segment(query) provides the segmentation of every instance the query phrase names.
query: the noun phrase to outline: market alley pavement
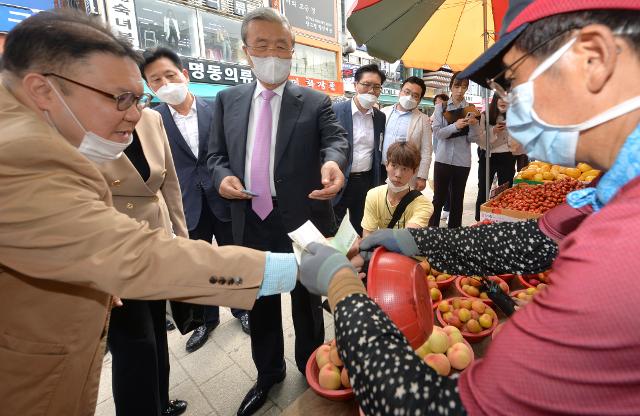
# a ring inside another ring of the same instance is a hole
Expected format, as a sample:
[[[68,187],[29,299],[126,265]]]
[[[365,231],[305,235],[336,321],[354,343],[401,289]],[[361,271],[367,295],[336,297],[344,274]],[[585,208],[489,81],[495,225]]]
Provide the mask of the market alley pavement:
[[[240,322],[232,316],[228,308],[220,308],[220,324],[214,331],[205,345],[195,353],[186,353],[185,344],[190,334],[183,336],[176,330],[169,332],[168,337],[171,370],[170,375],[170,399],[178,398],[188,402],[187,416],[234,416],[244,396],[255,382],[257,375],[251,356],[250,339],[241,329]],[[282,309],[287,375],[284,381],[271,389],[268,401],[256,415],[279,416],[284,409],[308,388],[306,381],[296,368],[294,356],[294,330],[291,315],[290,295],[282,295]],[[116,416],[111,389],[111,354],[106,354],[102,371],[96,416]],[[473,162],[466,189],[463,220],[463,226],[475,223],[474,214],[477,191],[477,153],[474,145],[472,149]],[[332,315],[324,312],[325,340],[334,339],[334,327]],[[433,194],[428,186],[424,193],[430,200]]]

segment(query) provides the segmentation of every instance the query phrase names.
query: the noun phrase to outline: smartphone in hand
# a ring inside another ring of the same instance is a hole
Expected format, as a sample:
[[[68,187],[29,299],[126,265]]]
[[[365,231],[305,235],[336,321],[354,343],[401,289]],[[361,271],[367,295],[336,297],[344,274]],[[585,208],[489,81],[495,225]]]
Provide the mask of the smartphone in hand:
[[[241,190],[241,192],[247,195],[254,197],[258,197],[259,195],[251,191],[244,189],[245,190]]]

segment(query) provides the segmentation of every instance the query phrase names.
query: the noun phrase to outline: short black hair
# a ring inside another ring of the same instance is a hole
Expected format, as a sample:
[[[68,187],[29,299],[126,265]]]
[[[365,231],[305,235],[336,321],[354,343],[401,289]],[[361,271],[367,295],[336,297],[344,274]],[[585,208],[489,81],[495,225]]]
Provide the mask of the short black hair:
[[[23,76],[29,71],[44,73],[52,72],[57,73],[77,67],[76,62],[84,59],[94,53],[102,53],[131,58],[138,65],[140,61],[140,56],[126,40],[117,37],[96,17],[90,17],[78,11],[67,9],[55,9],[48,11],[43,11],[24,20],[9,32],[6,38],[2,62],[2,69],[10,72],[19,77]]]
[[[375,73],[379,75],[381,79],[381,84],[385,83],[386,77],[383,71],[381,71],[377,64],[370,64],[359,67],[356,71],[354,76],[355,82],[359,82],[362,77],[364,73],[370,72]]]
[[[532,55],[539,58],[548,56],[568,41],[572,30],[579,29],[591,24],[599,24],[609,27],[613,32],[626,39],[637,53],[640,53],[640,12],[636,10],[610,10],[591,10],[559,14],[547,17],[531,23],[515,41],[514,46],[524,51],[532,51]],[[534,51],[535,47],[540,47]]]
[[[449,96],[447,94],[441,93],[442,94],[438,94],[433,97],[433,103],[435,104],[437,99],[439,98],[443,101],[447,102],[449,100]]]
[[[466,82],[468,86],[469,80],[467,79],[458,78],[460,74],[463,71],[455,71],[451,77],[449,85],[449,88],[451,91],[455,83],[455,85],[459,85]]]
[[[406,83],[410,83],[418,85],[421,88],[422,92],[421,97],[425,97],[424,96],[426,92],[426,85],[423,79],[420,78],[415,76],[411,76],[404,80],[401,86],[401,90],[403,88]]]
[[[182,71],[184,67],[182,62],[180,58],[177,53],[172,50],[168,48],[162,47],[157,48],[145,50],[142,54],[143,61],[140,64],[140,71],[144,80],[147,81],[145,73],[145,68],[161,58],[167,58],[176,66],[178,70]]]

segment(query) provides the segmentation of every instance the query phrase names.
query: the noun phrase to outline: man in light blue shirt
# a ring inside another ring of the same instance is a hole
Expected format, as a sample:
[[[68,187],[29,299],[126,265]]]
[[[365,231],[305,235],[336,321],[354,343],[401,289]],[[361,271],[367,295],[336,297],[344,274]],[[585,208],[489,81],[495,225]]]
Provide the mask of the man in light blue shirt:
[[[385,128],[384,141],[382,149],[382,160],[381,171],[382,180],[386,179],[386,173],[387,151],[392,144],[398,141],[407,141],[412,143],[419,149],[421,158],[416,174],[410,183],[412,188],[421,191],[426,188],[432,152],[431,137],[431,124],[429,118],[417,108],[426,91],[426,85],[422,79],[413,76],[408,78],[403,82],[399,95],[399,102],[395,105],[381,109],[386,116],[387,123]]]

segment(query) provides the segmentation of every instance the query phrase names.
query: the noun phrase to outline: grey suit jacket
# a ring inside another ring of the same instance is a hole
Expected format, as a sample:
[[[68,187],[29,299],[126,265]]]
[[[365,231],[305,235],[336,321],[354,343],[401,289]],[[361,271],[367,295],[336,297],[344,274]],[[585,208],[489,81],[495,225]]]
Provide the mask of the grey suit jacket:
[[[322,188],[320,171],[322,164],[328,161],[335,161],[344,172],[348,161],[349,146],[345,131],[337,121],[327,95],[287,81],[283,94],[276,139],[274,166],[274,179],[279,208],[287,231],[292,231],[310,219],[324,233],[328,235],[335,232],[335,219],[330,201],[320,201],[309,199],[308,194],[314,190]],[[236,176],[244,183],[247,131],[252,97],[256,86],[256,82],[229,88],[220,92],[216,98],[209,145],[208,164],[216,190],[226,176]],[[251,209],[247,200],[231,200],[232,225],[235,244],[242,244],[246,209]]]

